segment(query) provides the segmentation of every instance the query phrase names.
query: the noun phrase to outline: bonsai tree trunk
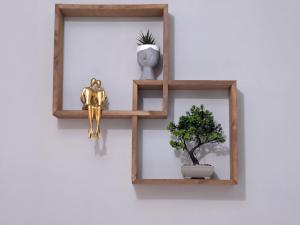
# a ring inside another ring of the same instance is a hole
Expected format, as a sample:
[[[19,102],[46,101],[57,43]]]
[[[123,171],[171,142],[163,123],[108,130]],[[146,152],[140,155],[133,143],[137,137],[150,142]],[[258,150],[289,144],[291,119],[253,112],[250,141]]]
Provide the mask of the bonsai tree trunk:
[[[188,149],[187,145],[185,141],[183,141],[184,147],[183,149],[189,154],[191,161],[192,159],[193,165],[199,165],[199,161],[198,160],[195,156],[194,153],[196,149],[200,147],[201,144],[200,143],[192,148],[193,149],[189,150]]]
[[[190,151],[186,150],[187,151],[189,155],[191,160],[192,160],[194,166],[195,165],[199,165],[199,161],[198,160],[195,156],[194,154],[194,150]]]

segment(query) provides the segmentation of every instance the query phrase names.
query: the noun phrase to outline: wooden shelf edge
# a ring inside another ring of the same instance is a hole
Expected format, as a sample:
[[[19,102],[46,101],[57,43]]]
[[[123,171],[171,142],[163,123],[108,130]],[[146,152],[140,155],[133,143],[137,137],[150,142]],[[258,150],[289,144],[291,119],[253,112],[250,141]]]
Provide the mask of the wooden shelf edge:
[[[169,80],[168,85],[169,83],[169,89],[172,90],[189,90],[208,89],[229,89],[231,86],[236,84],[236,80]]]
[[[133,83],[137,85],[139,90],[162,90],[163,88],[163,80],[133,80]]]
[[[137,116],[143,118],[166,118],[167,114],[163,111],[142,111],[138,110],[134,111],[126,110],[111,110],[107,111],[105,109],[102,113],[102,117],[105,118],[130,118],[133,116]],[[65,119],[86,118],[88,117],[88,114],[86,110],[58,110],[54,112],[53,111],[53,115],[58,118]]]
[[[67,4],[61,3],[57,3],[56,6],[61,9],[67,9],[65,8],[72,9],[79,9],[77,8],[84,9],[82,8],[89,9],[96,9],[94,8],[103,9],[154,9],[163,9],[168,7],[168,4],[71,4],[65,3]]]
[[[101,17],[163,17],[164,10],[168,8],[168,4],[56,4],[56,8],[62,12],[64,16],[69,17],[94,17],[92,16]]]
[[[136,184],[155,185],[188,185],[195,184],[200,185],[198,184],[213,185],[233,185],[237,184],[236,181],[229,179],[231,180],[218,180],[210,179],[212,180],[196,179],[133,179],[132,182],[132,184]]]
[[[167,116],[168,116],[166,112],[162,111],[136,111],[138,112],[137,115],[139,118],[145,119],[143,118],[154,119],[158,119],[167,118]]]

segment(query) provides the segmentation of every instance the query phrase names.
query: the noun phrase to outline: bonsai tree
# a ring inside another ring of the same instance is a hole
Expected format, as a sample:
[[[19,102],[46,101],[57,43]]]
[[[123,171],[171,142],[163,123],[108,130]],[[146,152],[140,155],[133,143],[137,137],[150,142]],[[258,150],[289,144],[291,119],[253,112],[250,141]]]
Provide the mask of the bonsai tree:
[[[155,41],[156,42],[153,36],[150,32],[148,28],[148,30],[146,34],[145,35],[142,31],[140,34],[137,39],[138,42],[136,43],[139,45],[144,45],[148,44],[151,45],[155,45]]]
[[[171,133],[174,139],[170,141],[170,145],[176,150],[186,151],[189,155],[194,165],[199,165],[199,160],[195,156],[195,151],[205,144],[210,143],[221,143],[225,142],[225,138],[221,124],[217,124],[214,120],[213,114],[208,110],[206,110],[202,104],[200,107],[193,105],[190,110],[186,112],[186,115],[180,116],[178,124],[170,122],[167,128]]]

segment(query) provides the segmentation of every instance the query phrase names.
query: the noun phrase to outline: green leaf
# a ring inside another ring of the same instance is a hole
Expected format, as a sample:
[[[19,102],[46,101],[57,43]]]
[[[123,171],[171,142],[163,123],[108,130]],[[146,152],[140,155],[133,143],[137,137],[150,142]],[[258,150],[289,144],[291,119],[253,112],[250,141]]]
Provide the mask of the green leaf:
[[[180,149],[185,150],[185,146],[184,142],[194,143],[196,145],[200,145],[211,142],[216,143],[220,143],[225,142],[225,138],[221,124],[216,123],[214,119],[213,113],[206,109],[205,109],[204,105],[196,106],[194,104],[186,114],[179,117],[178,125],[174,122],[170,122],[167,128],[170,132],[174,140],[169,144],[175,149]]]

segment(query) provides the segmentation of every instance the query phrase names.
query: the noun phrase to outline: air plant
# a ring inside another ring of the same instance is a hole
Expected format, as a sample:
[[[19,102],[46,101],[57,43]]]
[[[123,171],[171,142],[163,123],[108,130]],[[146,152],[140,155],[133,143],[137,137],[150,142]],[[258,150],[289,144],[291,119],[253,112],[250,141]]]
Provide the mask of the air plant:
[[[137,39],[138,42],[136,43],[139,45],[144,45],[148,44],[151,45],[155,45],[155,41],[156,42],[154,37],[153,36],[151,32],[150,34],[149,28],[146,34],[145,34],[142,32],[141,31]]]

